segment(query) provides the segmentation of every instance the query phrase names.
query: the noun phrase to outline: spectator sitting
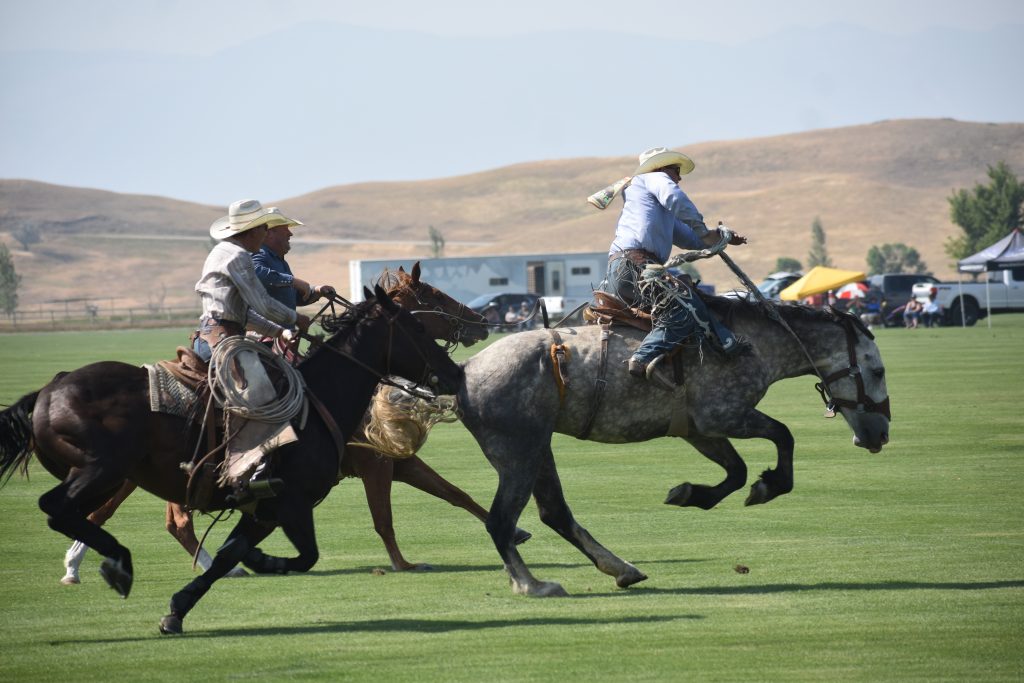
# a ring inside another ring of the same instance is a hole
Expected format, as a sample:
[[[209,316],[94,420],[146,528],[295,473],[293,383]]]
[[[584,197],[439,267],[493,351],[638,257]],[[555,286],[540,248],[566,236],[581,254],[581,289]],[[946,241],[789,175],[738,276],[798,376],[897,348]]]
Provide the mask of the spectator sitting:
[[[921,315],[926,327],[941,326],[944,311],[942,307],[935,299],[935,295],[931,294],[927,303],[923,307]]]
[[[878,299],[874,296],[869,296],[864,300],[860,317],[863,323],[871,330],[874,325],[882,324],[881,316],[882,306]]]
[[[905,326],[909,329],[914,329],[918,328],[923,306],[915,298],[911,297],[904,308],[903,315]]]
[[[510,304],[504,316],[504,321],[506,324],[506,329],[509,331],[515,331],[516,325],[520,319],[514,308]]]
[[[525,299],[521,304],[518,316],[520,323],[520,330],[527,330],[533,328],[534,321],[530,317],[531,312]]]

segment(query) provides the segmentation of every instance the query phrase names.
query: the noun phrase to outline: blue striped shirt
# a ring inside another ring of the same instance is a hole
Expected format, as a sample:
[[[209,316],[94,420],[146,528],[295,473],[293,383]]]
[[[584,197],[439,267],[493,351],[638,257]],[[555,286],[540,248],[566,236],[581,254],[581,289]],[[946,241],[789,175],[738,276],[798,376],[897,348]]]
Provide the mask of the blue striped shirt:
[[[701,214],[691,200],[666,173],[659,171],[636,176],[624,192],[624,203],[609,254],[632,249],[643,249],[657,256],[659,262],[667,261],[671,253],[672,246],[689,249],[701,249],[706,246],[701,239],[709,233]]]

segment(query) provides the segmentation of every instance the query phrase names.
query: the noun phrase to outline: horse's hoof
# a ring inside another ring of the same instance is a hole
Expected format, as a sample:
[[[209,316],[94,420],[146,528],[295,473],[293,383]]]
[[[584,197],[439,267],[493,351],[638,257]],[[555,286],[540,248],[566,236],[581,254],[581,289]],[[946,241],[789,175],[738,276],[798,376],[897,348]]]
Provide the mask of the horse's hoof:
[[[561,585],[556,582],[536,581],[532,581],[528,583],[521,583],[510,579],[510,581],[514,594],[532,597],[567,597],[568,594]]]
[[[531,533],[517,527],[514,534],[513,541],[515,545],[519,545],[526,542],[533,537]]]
[[[633,565],[629,565],[626,571],[625,571],[616,578],[616,585],[620,588],[625,588],[632,585],[647,579],[647,575],[642,572]]]
[[[757,481],[751,488],[750,493],[744,503],[745,506],[749,506],[768,502],[774,497],[770,494],[768,486],[762,481]]]
[[[129,567],[125,567],[125,563],[122,559],[114,560],[109,558],[105,558],[100,567],[100,574],[107,584],[117,592],[119,596],[126,599],[130,593],[133,581],[133,576]]]
[[[537,586],[528,594],[534,597],[568,597],[567,591],[557,582],[538,582]]]
[[[163,635],[180,635],[183,633],[182,620],[173,614],[169,614],[160,619],[159,632]]]
[[[434,566],[428,563],[414,563],[405,568],[405,570],[417,572],[429,572],[434,570]]]
[[[79,576],[75,575],[66,575],[59,581],[63,585],[75,585],[80,584],[80,580]]]
[[[667,504],[681,506],[687,506],[693,491],[693,486],[689,483],[683,483],[670,490],[663,504]]]

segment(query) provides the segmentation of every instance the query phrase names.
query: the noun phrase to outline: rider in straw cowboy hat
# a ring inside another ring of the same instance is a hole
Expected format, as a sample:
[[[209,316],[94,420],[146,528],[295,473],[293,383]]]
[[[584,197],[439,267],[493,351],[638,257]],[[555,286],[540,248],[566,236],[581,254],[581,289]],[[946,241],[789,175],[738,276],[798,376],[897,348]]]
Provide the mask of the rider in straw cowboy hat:
[[[682,153],[660,147],[650,149],[639,155],[639,165],[624,192],[624,204],[610,249],[607,281],[609,289],[630,305],[646,303],[652,312],[653,328],[629,360],[629,373],[639,377],[644,376],[647,365],[660,355],[671,351],[687,337],[700,329],[728,356],[741,347],[735,336],[711,315],[689,283],[665,275],[657,268],[644,269],[650,264],[659,265],[667,261],[673,245],[688,249],[701,249],[714,244],[722,237],[719,230],[708,230],[700,212],[678,185],[682,176],[693,171],[694,162]],[[746,243],[746,238],[735,234],[729,243],[737,245]]]
[[[285,216],[276,207],[264,208],[257,200],[247,199],[232,204],[227,215],[211,224],[210,235],[220,241],[207,256],[201,277],[195,288],[201,295],[203,310],[198,335],[194,342],[194,350],[208,362],[212,357],[215,347],[229,337],[242,336],[247,328],[267,337],[291,339],[293,325],[304,333],[310,325],[309,318],[270,296],[255,273],[252,257],[261,248],[269,228],[302,224]],[[235,487],[236,501],[242,502],[255,495],[255,479],[248,481],[253,469],[257,473],[271,442],[280,444],[296,438],[286,419],[279,422],[258,421],[241,418],[242,423],[228,444],[221,482]],[[234,355],[235,369],[241,371],[240,398],[247,407],[264,407],[277,399],[277,393],[256,351],[241,344]]]
[[[248,328],[270,337],[289,336],[284,333],[294,325],[304,332],[309,326],[309,318],[271,297],[257,277],[253,265],[252,255],[260,250],[269,228],[279,226],[302,225],[299,221],[286,217],[275,207],[265,208],[256,200],[248,199],[235,202],[230,206],[228,215],[211,224],[210,235],[219,241],[207,257],[200,279],[194,287],[201,296],[203,309],[198,337],[194,345],[196,352],[208,362],[213,347],[227,336],[240,335]]]

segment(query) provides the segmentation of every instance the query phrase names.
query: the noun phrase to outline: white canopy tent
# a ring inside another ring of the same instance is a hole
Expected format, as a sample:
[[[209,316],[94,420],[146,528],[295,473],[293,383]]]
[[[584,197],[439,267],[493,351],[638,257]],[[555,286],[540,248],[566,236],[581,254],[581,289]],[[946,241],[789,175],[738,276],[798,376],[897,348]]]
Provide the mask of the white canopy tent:
[[[1009,269],[1024,266],[1024,235],[1020,228],[1015,228],[1012,232],[999,241],[972,255],[958,261],[958,290],[962,298],[962,281],[961,274],[966,272],[976,274]],[[986,310],[988,326],[991,329],[991,305],[989,291],[989,278],[985,278],[986,291]],[[963,306],[961,306],[962,327],[967,325]]]

